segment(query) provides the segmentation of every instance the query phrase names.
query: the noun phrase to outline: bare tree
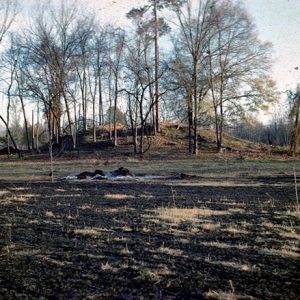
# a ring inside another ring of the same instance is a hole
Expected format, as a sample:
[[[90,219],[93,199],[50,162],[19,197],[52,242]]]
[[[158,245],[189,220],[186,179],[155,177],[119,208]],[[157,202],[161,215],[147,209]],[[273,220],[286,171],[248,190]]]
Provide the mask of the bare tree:
[[[208,50],[208,41],[210,40],[212,33],[211,29],[214,22],[214,16],[212,13],[212,9],[216,4],[216,0],[200,0],[194,8],[192,1],[188,0],[183,6],[177,3],[173,3],[173,9],[175,10],[179,24],[179,34],[183,49],[190,56],[191,71],[190,75],[191,79],[191,86],[190,90],[192,99],[193,119],[193,150],[194,154],[198,154],[198,123],[199,103],[203,100],[201,88],[199,89],[200,84],[199,75],[202,70],[202,64]]]
[[[10,28],[16,17],[19,12],[19,5],[17,0],[3,0],[0,4],[0,45],[5,35]],[[0,114],[0,117],[4,124],[7,130],[7,136],[8,152],[9,150],[9,139],[12,139],[12,141],[17,151],[17,147],[15,141],[14,141],[9,129],[9,120],[10,98],[10,92],[12,87],[14,74],[15,72],[16,64],[11,64],[12,67],[10,75],[10,81],[9,86],[7,91],[8,93],[7,117],[7,121],[6,123],[4,119]]]
[[[18,155],[20,159],[21,155],[20,151],[19,151],[17,146],[11,133],[9,129],[9,127],[4,118],[0,115],[0,118],[6,127],[7,129],[8,135],[9,135],[12,142],[14,146],[16,151],[18,154]]]
[[[10,28],[19,12],[20,11],[19,2],[18,0],[1,0],[0,3],[0,43],[1,43],[5,35]]]
[[[45,107],[46,116],[49,116],[48,112],[52,111],[53,115],[51,127],[53,131],[52,136],[56,138],[58,143],[61,143],[62,132],[62,118],[65,113],[67,117],[68,130],[74,149],[76,145],[76,135],[70,107],[74,104],[74,100],[70,95],[69,91],[73,81],[80,62],[85,59],[86,52],[82,50],[91,36],[93,29],[93,17],[87,16],[79,12],[77,6],[67,6],[61,1],[60,9],[56,10],[55,7],[49,7],[47,11],[42,11],[37,16],[32,26],[25,33],[24,37],[20,43],[22,43],[24,67],[28,94],[38,98],[40,94]],[[86,112],[86,97],[84,97],[85,105]]]
[[[208,62],[206,65],[207,75],[214,112],[217,149],[219,152],[222,147],[225,116],[235,111],[240,114],[251,107],[253,109],[260,109],[262,105],[276,100],[276,93],[274,83],[268,78],[267,73],[269,66],[269,53],[270,47],[268,43],[263,43],[259,41],[254,30],[254,26],[241,4],[230,1],[219,1],[213,8],[214,21],[212,28],[213,34],[209,41],[209,48],[207,52],[207,58]]]
[[[125,61],[124,80],[124,87],[122,91],[126,92],[128,99],[128,106],[129,116],[132,132],[134,147],[134,152],[142,155],[149,150],[151,143],[150,133],[152,132],[149,128],[150,123],[149,120],[154,108],[156,104],[152,97],[152,91],[156,81],[154,78],[149,77],[149,72],[148,49],[150,45],[148,38],[148,30],[145,30],[144,24],[138,23],[136,29],[127,39],[127,48]],[[159,80],[165,73],[167,68],[164,66],[160,69]],[[147,140],[148,146],[144,145]],[[166,91],[160,93],[164,94]],[[139,142],[138,139],[138,133],[139,135]]]
[[[25,138],[28,150],[30,150],[30,143],[28,127],[24,100],[23,93],[23,81],[22,68],[20,62],[20,50],[16,42],[17,36],[12,34],[10,37],[10,44],[8,49],[3,53],[2,60],[2,70],[6,77],[2,79],[7,85],[7,115],[6,122],[9,127],[10,125],[10,112],[11,100],[16,97],[18,97],[20,101],[22,110],[25,130]],[[8,136],[8,141],[10,139]]]
[[[300,130],[300,86],[298,86],[297,91],[294,93],[290,92],[290,93],[289,97],[291,102],[291,107],[289,116],[292,124],[292,129],[290,143],[290,153],[295,156],[296,154],[298,146],[299,148]]]
[[[122,69],[122,64],[125,45],[125,31],[118,27],[110,27],[107,28],[109,41],[108,42],[108,47],[110,51],[110,55],[107,59],[108,69],[108,91],[109,105],[108,114],[110,138],[114,137],[113,138],[114,146],[118,146],[117,123],[116,124],[117,118],[116,119],[117,113],[118,103],[120,90],[121,90],[120,86]],[[111,123],[113,123],[113,136],[111,133]]]
[[[150,86],[154,84],[155,80],[149,83],[148,76],[147,65],[145,59],[145,51],[144,47],[148,46],[143,37],[144,31],[140,32],[138,28],[136,32],[134,32],[127,44],[127,50],[125,62],[126,62],[126,67],[124,71],[125,75],[124,77],[125,83],[124,91],[127,93],[128,99],[129,117],[132,130],[134,149],[134,153],[142,154],[149,149],[144,149],[144,140],[146,124],[154,104],[150,99],[151,95],[147,92]],[[140,134],[140,139],[138,144],[138,130]]]
[[[17,60],[9,60],[7,65],[8,69],[8,78],[4,79],[7,85],[6,93],[7,99],[6,119],[7,133],[7,145],[8,153],[9,155],[10,143],[10,137],[11,135],[9,134],[10,120],[10,111],[13,91],[13,87],[15,79],[15,77],[17,66]]]
[[[161,106],[160,95],[161,97],[159,78],[160,80],[160,56],[159,37],[163,35],[170,30],[169,26],[165,22],[163,18],[159,17],[159,11],[169,7],[174,6],[180,7],[184,1],[180,0],[149,0],[148,2],[149,4],[139,8],[134,8],[126,15],[130,18],[137,19],[140,23],[147,11],[152,11],[152,19],[144,21],[143,24],[144,29],[148,26],[148,33],[153,33],[148,36],[149,42],[153,40],[154,42],[154,76],[155,82],[153,96],[152,94],[154,104],[153,109],[153,121],[154,133],[160,132]]]
[[[180,120],[187,122],[188,126],[188,145],[189,153],[193,153],[194,132],[193,134],[194,122],[193,87],[193,79],[191,75],[193,72],[193,66],[190,59],[189,55],[186,51],[185,45],[182,45],[178,40],[177,36],[173,42],[174,50],[174,54],[170,64],[172,69],[172,79],[169,85],[174,85],[175,93],[177,93],[173,97],[177,103],[178,107],[178,111]],[[198,85],[198,99],[202,103],[209,89],[206,74],[204,74],[205,69],[204,67],[199,70],[197,83]],[[203,121],[202,119],[198,120],[198,124]],[[200,107],[198,110],[198,114],[200,114]]]
[[[98,28],[97,30],[97,34],[94,41],[95,59],[94,67],[96,75],[98,82],[97,87],[98,85],[98,99],[99,97],[98,106],[98,124],[103,126],[104,122],[104,111],[103,106],[104,108],[103,91],[103,78],[105,74],[107,67],[108,61],[107,63],[109,49],[107,43],[107,33],[108,35],[106,28]]]

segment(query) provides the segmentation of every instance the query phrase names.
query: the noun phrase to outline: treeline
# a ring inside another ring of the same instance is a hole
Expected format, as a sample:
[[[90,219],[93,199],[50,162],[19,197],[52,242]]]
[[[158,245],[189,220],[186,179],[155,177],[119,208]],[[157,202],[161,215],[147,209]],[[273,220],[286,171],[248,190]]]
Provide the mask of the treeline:
[[[118,146],[117,120],[121,110],[131,132],[135,154],[147,151],[147,135],[159,133],[162,118],[188,124],[189,152],[198,154],[198,128],[211,125],[215,130],[217,149],[221,151],[225,127],[234,124],[248,113],[263,109],[277,98],[275,83],[269,76],[271,45],[259,40],[251,18],[240,1],[214,0],[185,1],[181,0],[148,0],[143,7],[132,8],[126,16],[132,24],[127,28],[101,24],[96,15],[83,9],[77,2],[61,1],[57,4],[48,4],[35,11],[28,26],[7,35],[9,41],[1,57],[2,79],[2,90],[7,99],[7,114],[0,117],[7,130],[7,139],[12,141],[11,124],[12,103],[19,108],[18,121],[24,123],[26,146],[29,150],[37,147],[40,132],[46,130],[49,141],[55,140],[59,143],[68,134],[74,149],[78,144],[78,133],[92,128],[94,141],[96,141],[96,130],[98,125],[109,124],[109,138]],[[19,8],[13,0],[4,0],[0,9],[3,15],[1,32],[6,33]],[[34,106],[34,115],[28,117],[30,104]]]
[[[278,108],[277,111],[273,111],[272,119],[266,124],[256,119],[252,120],[250,119],[237,122],[231,129],[230,133],[237,137],[255,142],[267,144],[275,146],[288,146],[291,155],[295,155],[299,147],[300,139],[300,126],[299,122],[300,112],[300,87],[299,85],[295,91],[289,91],[287,94],[287,99],[286,103]]]
[[[277,120],[273,119],[270,123],[266,124],[258,121],[252,122],[250,123],[246,121],[241,121],[236,124],[230,131],[233,136],[258,143],[263,143],[268,145],[285,147],[290,145],[292,128],[291,123],[285,118],[281,118]]]

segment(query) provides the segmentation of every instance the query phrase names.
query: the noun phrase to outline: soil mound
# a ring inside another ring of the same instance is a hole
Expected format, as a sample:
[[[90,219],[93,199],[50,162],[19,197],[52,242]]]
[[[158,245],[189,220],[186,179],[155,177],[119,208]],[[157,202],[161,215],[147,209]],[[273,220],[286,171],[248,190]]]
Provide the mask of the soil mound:
[[[111,174],[113,177],[126,176],[133,176],[133,175],[129,170],[129,169],[122,167],[118,168],[118,169],[111,172]]]
[[[90,178],[95,179],[99,177],[104,177],[105,175],[103,171],[99,170],[95,170],[95,172],[91,172],[85,171],[76,175],[77,179],[85,179]]]
[[[80,179],[78,180],[87,179],[95,179],[99,180],[107,178],[129,177],[133,177],[134,176],[132,172],[129,169],[122,167],[119,168],[111,172],[104,173],[102,170],[96,170],[93,172],[85,171],[80,173],[72,174],[66,177],[65,179]]]

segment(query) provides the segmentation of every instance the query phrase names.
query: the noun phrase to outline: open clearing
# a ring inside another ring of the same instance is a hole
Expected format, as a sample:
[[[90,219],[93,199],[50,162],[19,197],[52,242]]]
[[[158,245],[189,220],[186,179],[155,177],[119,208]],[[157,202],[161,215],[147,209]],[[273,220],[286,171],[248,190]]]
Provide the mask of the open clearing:
[[[165,159],[157,161],[121,160],[110,161],[105,164],[96,160],[64,161],[55,162],[56,182],[51,182],[47,176],[50,167],[44,162],[1,162],[0,189],[0,299],[96,299],[110,298],[125,299],[198,299],[205,298],[228,299],[299,299],[299,216],[296,212],[296,202],[293,166],[299,175],[300,167],[299,162],[263,161],[239,161],[188,159],[175,161]],[[178,180],[118,181],[91,181],[85,180],[64,181],[59,178],[75,171],[93,170],[99,168],[110,170],[117,166],[124,166],[137,173],[150,174],[169,174],[173,172],[182,172],[199,176],[195,178]]]

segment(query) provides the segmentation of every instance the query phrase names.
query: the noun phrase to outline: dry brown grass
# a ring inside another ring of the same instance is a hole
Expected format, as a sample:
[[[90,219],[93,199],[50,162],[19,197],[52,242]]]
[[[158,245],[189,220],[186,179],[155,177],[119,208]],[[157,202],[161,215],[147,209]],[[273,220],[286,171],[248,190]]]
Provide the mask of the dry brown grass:
[[[79,229],[75,229],[74,232],[76,234],[87,236],[90,236],[95,237],[100,236],[105,232],[110,232],[110,230],[109,229],[93,227],[84,227],[86,228]]]
[[[41,250],[37,249],[24,249],[20,250],[14,251],[14,255],[20,256],[24,256],[24,257],[28,256],[31,257],[40,253],[41,253]]]
[[[30,200],[40,196],[39,194],[33,194],[29,193],[27,194],[10,194],[7,198],[6,196],[6,201],[22,202],[26,202]]]
[[[6,195],[7,194],[11,192],[7,191],[0,191],[0,196]]]
[[[178,249],[175,249],[167,247],[162,246],[159,248],[159,252],[162,253],[172,256],[181,256],[183,253],[183,251]]]
[[[29,190],[29,188],[23,187],[12,187],[11,190],[16,191],[20,191]]]
[[[82,210],[93,209],[93,206],[88,204],[85,204],[77,207]]]
[[[259,249],[260,252],[269,255],[275,255],[285,257],[294,257],[299,258],[300,256],[299,252],[295,252],[298,251],[298,247],[292,248],[284,246],[280,249],[268,248],[263,248]]]
[[[172,223],[179,224],[177,223],[188,221],[193,223],[198,222],[200,221],[201,217],[219,216],[230,215],[230,212],[226,211],[218,210],[213,210],[206,208],[187,208],[168,207],[164,208],[160,208],[153,211],[157,216],[160,220],[168,221]]]
[[[253,266],[249,265],[249,264],[237,262],[221,261],[211,261],[210,263],[217,265],[221,265],[225,267],[228,267],[236,269],[240,271],[244,271],[246,272],[258,270],[258,269],[255,265]]]
[[[51,211],[46,211],[45,214],[45,216],[52,218],[55,218],[55,214]]]
[[[48,255],[37,254],[39,255],[35,256],[44,261],[45,261],[49,262],[48,263],[56,265],[58,267],[63,267],[67,265],[71,265],[73,263],[63,260],[65,261],[62,261],[55,259],[52,258]]]
[[[101,266],[100,267],[102,271],[104,271],[117,272],[117,268],[115,268],[108,262],[104,263],[101,263]]]
[[[121,249],[120,254],[123,255],[127,256],[132,254],[133,252],[129,250],[127,243],[126,243],[125,247]]]
[[[217,242],[203,242],[202,244],[206,246],[219,248],[222,249],[229,249],[233,248],[234,249],[245,250],[249,249],[249,246],[246,244],[233,244]]]
[[[109,199],[117,200],[128,199],[134,199],[135,197],[131,195],[123,194],[106,194],[105,193],[104,198]]]
[[[222,230],[225,231],[226,231],[235,235],[236,234],[243,234],[245,235],[249,233],[249,232],[235,225],[230,225],[226,228]]]
[[[226,300],[258,300],[258,298],[246,295],[241,295],[234,292],[228,291],[230,292],[218,291],[214,291],[212,290],[204,294],[207,299]]]
[[[200,226],[202,229],[209,231],[213,231],[218,229],[222,226],[221,225],[220,223],[204,222],[206,223],[201,223]]]

